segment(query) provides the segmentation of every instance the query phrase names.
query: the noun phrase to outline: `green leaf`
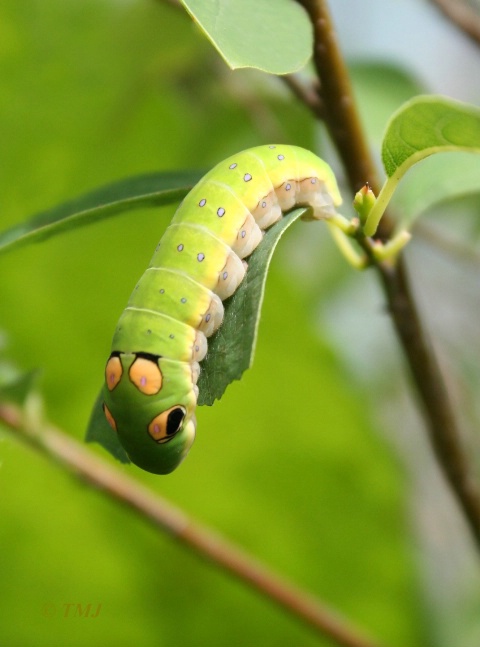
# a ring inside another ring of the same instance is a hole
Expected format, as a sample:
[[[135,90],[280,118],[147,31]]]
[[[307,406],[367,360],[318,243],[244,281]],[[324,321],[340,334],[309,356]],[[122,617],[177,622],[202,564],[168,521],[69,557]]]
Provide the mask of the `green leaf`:
[[[304,9],[293,0],[180,0],[186,9],[229,66],[233,69],[251,67],[273,74],[285,74],[295,72],[304,66],[312,53],[313,40],[311,25]]]
[[[109,185],[36,215],[28,220],[0,233],[0,255],[34,242],[42,242],[52,237],[120,214],[133,209],[155,207],[179,202],[200,178],[203,173],[190,171],[154,173],[125,179]]]
[[[411,166],[433,154],[443,152],[457,152],[462,151],[480,153],[480,109],[470,105],[439,96],[419,96],[403,105],[393,116],[388,125],[382,148],[382,157],[386,173],[387,179],[367,220],[364,230],[367,236],[373,235],[384,212],[400,180]]]
[[[117,435],[107,422],[103,410],[103,399],[101,391],[95,402],[89,421],[85,438],[86,442],[96,442],[106,449],[112,456],[121,462],[126,464],[130,463],[128,456],[119,441]]]
[[[408,102],[393,116],[388,125],[382,148],[382,160],[388,177],[398,174],[402,175],[414,164],[432,154],[444,151],[459,151],[480,152],[480,109],[473,106],[437,96],[420,96]]]
[[[199,405],[212,405],[215,399],[220,399],[228,385],[233,381],[240,379],[244,371],[252,365],[258,331],[268,269],[275,248],[283,234],[289,226],[304,214],[306,210],[302,208],[293,211],[284,217],[267,231],[261,243],[248,259],[248,270],[243,281],[232,297],[225,301],[225,316],[221,327],[209,341],[207,355],[201,364],[201,371],[199,381]]]

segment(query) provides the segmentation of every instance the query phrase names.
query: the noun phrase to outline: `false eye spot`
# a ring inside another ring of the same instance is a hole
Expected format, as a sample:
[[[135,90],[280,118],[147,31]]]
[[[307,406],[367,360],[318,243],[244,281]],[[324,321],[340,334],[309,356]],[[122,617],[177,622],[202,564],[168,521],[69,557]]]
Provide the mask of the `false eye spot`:
[[[103,408],[105,416],[106,419],[111,428],[115,431],[117,431],[117,428],[115,420],[112,415],[105,403],[103,403]]]
[[[281,154],[277,156],[277,157],[279,161],[283,161],[285,158],[285,156]]]
[[[237,167],[237,163],[232,163],[229,167],[230,170],[232,170],[236,168]]]
[[[183,251],[184,247],[184,245],[183,244],[179,244],[177,247],[177,249],[179,252]]]
[[[217,211],[218,218],[219,217],[223,217],[225,214],[225,209],[222,207],[220,207]]]
[[[146,395],[152,395],[156,394],[161,390],[163,381],[161,372],[157,362],[153,359],[137,356],[129,370],[129,377],[131,381],[138,389],[142,393]]]
[[[205,258],[205,254],[201,253],[199,253],[198,252],[197,257],[198,262],[202,262]]]
[[[123,368],[119,356],[111,356],[108,361],[106,366],[105,373],[106,384],[109,391],[113,391],[113,389],[117,386],[121,379],[123,371]]]
[[[252,180],[252,175],[250,173],[246,173],[244,176],[244,181],[247,182],[251,180]]]
[[[163,412],[155,417],[148,426],[148,434],[158,443],[166,443],[181,429],[186,413],[185,408],[179,405],[175,405],[175,406]]]
[[[200,207],[204,207],[206,203],[207,202],[205,198],[201,200],[200,199],[199,205]]]

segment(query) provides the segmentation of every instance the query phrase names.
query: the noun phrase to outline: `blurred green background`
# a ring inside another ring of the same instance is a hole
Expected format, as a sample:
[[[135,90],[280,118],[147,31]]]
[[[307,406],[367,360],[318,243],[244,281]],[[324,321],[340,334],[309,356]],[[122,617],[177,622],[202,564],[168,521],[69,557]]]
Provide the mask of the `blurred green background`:
[[[322,226],[298,224],[280,244],[269,279],[254,368],[213,407],[199,409],[197,441],[182,468],[167,477],[156,477],[131,467],[120,467],[335,607],[390,646],[453,645],[478,645],[478,572],[471,568],[469,539],[449,500],[412,498],[425,467],[416,470],[405,456],[413,434],[416,454],[424,431],[405,396],[406,382],[373,275],[356,276],[337,255]],[[185,14],[160,1],[4,0],[0,6],[0,222],[2,230],[41,210],[113,180],[148,171],[208,167],[234,151],[276,140],[312,148],[335,162],[323,132],[277,79],[251,71],[230,72]],[[166,646],[327,645],[285,613],[217,570],[32,451],[5,433],[0,439],[0,647]],[[0,340],[4,371],[8,362],[24,370],[42,366],[41,388],[48,417],[73,436],[81,440],[100,385],[114,325],[174,210],[135,212],[0,258]],[[373,145],[377,145],[389,113],[421,86],[379,56],[374,65],[357,65],[353,76]],[[64,616],[68,604],[102,605],[97,618]],[[453,518],[457,531],[450,541],[442,534]],[[465,367],[472,385],[479,382],[471,362]],[[453,597],[439,595],[438,582],[448,587]],[[435,474],[427,487],[442,490]],[[420,454],[434,472],[426,449]],[[423,512],[433,514],[433,531]],[[375,346],[377,334],[388,343]],[[459,550],[465,559],[450,560]],[[100,447],[93,450],[112,461]]]

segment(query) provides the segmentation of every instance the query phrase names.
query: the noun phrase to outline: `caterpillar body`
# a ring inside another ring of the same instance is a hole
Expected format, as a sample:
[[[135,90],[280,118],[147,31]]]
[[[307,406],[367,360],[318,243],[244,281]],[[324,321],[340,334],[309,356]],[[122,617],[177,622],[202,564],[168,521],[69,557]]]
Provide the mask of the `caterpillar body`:
[[[176,468],[186,455],[194,440],[196,427],[195,410],[198,393],[199,364],[207,353],[207,340],[221,325],[224,312],[222,301],[233,294],[243,279],[248,266],[245,260],[261,242],[264,231],[295,206],[309,206],[308,219],[329,219],[341,201],[335,178],[329,166],[311,152],[298,147],[283,145],[271,145],[252,148],[232,156],[216,166],[200,180],[183,200],[158,245],[147,269],[137,284],[115,330],[110,355],[106,365],[103,398],[104,413],[132,462],[145,470],[158,474],[166,474]]]

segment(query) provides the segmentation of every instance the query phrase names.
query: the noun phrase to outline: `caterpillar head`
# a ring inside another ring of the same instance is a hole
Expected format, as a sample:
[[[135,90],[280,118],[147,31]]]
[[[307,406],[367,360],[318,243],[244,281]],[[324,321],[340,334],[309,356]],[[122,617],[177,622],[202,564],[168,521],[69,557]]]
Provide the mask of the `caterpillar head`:
[[[174,470],[186,456],[194,440],[196,424],[194,413],[196,398],[191,364],[171,360],[145,353],[132,353],[112,352],[106,366],[104,393],[104,411],[108,422],[117,433],[120,441],[131,461],[144,470],[157,474],[166,474]]]

